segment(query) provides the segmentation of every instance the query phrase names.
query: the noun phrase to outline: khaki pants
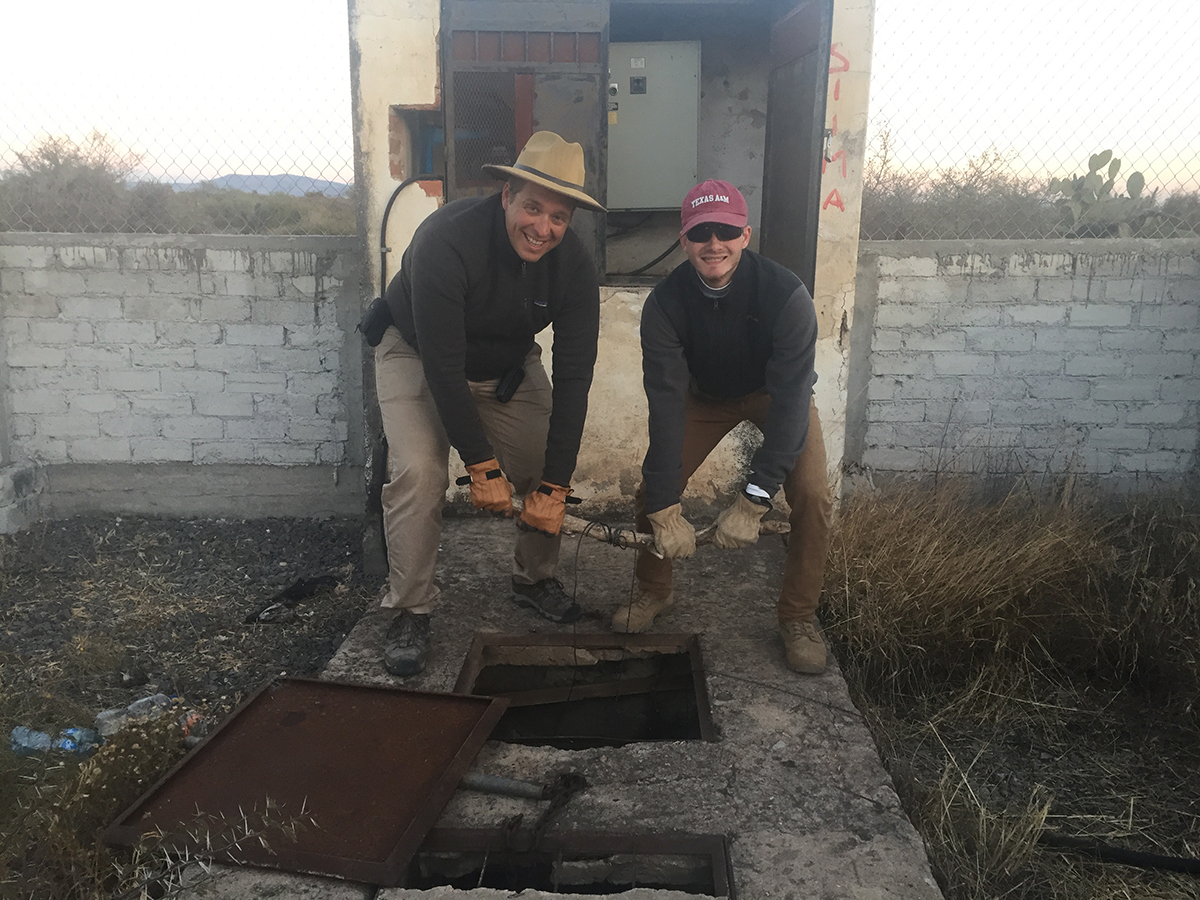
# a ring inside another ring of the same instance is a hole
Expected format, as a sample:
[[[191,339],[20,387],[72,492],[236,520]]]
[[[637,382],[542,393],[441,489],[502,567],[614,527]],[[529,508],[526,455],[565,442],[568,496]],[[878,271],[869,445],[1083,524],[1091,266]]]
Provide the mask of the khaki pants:
[[[826,454],[816,404],[810,400],[809,427],[805,447],[784,482],[784,493],[791,508],[790,527],[782,588],[776,607],[779,622],[813,620],[819,602],[830,538],[832,499],[828,484]],[[763,430],[771,399],[762,391],[736,400],[717,402],[702,401],[689,394],[687,398],[685,431],[682,455],[682,493],[692,475],[726,434],[743,421],[750,421]],[[672,561],[659,559],[646,552],[639,552],[636,569],[639,588],[656,596],[665,596],[672,588]],[[637,529],[648,534],[652,528],[646,515],[643,484],[636,494]]]
[[[439,591],[433,580],[447,486],[450,445],[427,384],[420,357],[393,326],[388,328],[376,350],[376,379],[379,404],[388,445],[388,480],[382,489],[383,518],[389,568],[389,590],[381,606],[428,614],[434,607]],[[506,477],[513,485],[515,498],[522,498],[541,483],[553,390],[540,359],[541,350],[536,344],[525,361],[526,376],[510,401],[503,404],[495,399],[496,380],[468,383],[484,427]],[[554,575],[561,538],[515,529],[516,541],[513,575],[518,582],[530,584]]]

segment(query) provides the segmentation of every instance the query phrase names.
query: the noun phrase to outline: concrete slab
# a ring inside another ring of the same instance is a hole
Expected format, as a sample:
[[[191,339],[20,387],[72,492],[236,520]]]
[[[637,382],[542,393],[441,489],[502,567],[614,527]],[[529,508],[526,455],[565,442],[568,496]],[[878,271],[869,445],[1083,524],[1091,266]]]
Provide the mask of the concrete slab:
[[[568,769],[584,774],[590,784],[554,817],[549,831],[691,832],[728,834],[735,886],[741,898],[839,898],[920,900],[940,898],[921,840],[903,812],[862,719],[851,702],[836,663],[822,676],[798,676],[787,669],[775,627],[774,604],[782,572],[783,546],[779,538],[764,538],[756,547],[730,552],[704,547],[677,567],[676,588],[682,601],[656,624],[655,631],[699,634],[718,740],[649,743],[576,751],[489,742],[476,760],[476,771],[545,783]],[[438,568],[443,600],[432,621],[430,663],[422,675],[402,680],[389,677],[378,659],[391,612],[370,608],[326,668],[324,677],[365,683],[389,683],[420,690],[451,691],[475,632],[531,633],[607,632],[610,611],[633,590],[633,553],[586,539],[564,539],[560,577],[585,609],[585,618],[571,627],[548,623],[509,600],[511,524],[487,518],[447,518]],[[464,791],[456,793],[437,824],[442,827],[499,827],[516,814],[534,822],[547,804]],[[375,900],[501,897],[510,892],[380,889]],[[636,890],[623,896],[667,899],[678,892]],[[521,897],[558,897],[530,890]]]
[[[205,868],[196,865],[188,868],[185,873],[183,886],[178,896],[184,900],[276,900],[283,897],[289,900],[372,900],[376,892],[375,886],[343,881],[336,879],[259,869],[234,867],[225,865],[212,865]]]

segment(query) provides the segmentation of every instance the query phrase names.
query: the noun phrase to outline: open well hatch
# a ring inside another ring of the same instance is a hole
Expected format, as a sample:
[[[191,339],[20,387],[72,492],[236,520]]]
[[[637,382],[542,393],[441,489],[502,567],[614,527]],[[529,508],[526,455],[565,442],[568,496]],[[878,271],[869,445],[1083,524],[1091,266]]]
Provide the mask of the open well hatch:
[[[506,634],[477,634],[455,687],[455,693],[492,696],[507,699],[508,709],[492,731],[492,740],[577,749],[648,741],[715,740],[698,639],[688,634],[623,635],[613,634],[513,635]]]
[[[513,833],[500,829],[433,828],[412,862],[406,887],[428,889],[444,885],[464,890],[482,887],[515,891],[534,889],[558,893],[595,895],[616,894],[640,887],[724,898],[735,897],[726,838],[720,835],[672,834],[625,834],[580,831],[541,835],[535,847],[514,846]]]

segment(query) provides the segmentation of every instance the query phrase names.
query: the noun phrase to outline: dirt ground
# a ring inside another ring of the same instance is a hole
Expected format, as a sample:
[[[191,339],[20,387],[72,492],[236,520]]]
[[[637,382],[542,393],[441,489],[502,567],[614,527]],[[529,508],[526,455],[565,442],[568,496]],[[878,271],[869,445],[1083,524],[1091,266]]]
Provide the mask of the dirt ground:
[[[366,580],[361,573],[362,522],[356,519],[179,520],[104,516],[44,524],[0,540],[0,682],[8,699],[30,692],[57,697],[42,714],[57,721],[5,722],[6,730],[19,723],[43,728],[90,724],[95,713],[160,691],[221,716],[265,680],[278,675],[316,676],[379,589],[380,579]],[[290,593],[303,595],[276,608],[269,625],[245,622],[299,582]]]

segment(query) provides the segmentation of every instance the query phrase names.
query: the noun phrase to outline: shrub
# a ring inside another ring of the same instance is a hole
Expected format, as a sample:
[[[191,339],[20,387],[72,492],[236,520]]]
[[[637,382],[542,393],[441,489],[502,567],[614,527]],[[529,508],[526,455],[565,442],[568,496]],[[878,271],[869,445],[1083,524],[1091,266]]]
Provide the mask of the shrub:
[[[1139,171],[1126,178],[1126,195],[1115,190],[1121,162],[1109,151],[1091,156],[1087,175],[1047,178],[1031,175],[1013,154],[990,148],[957,167],[929,172],[902,168],[895,161],[895,137],[887,124],[873,137],[865,164],[860,235],[864,240],[1008,239],[1066,237],[1195,237],[1200,231],[1200,194],[1182,194],[1160,202],[1155,192],[1142,196],[1145,180]]]
[[[205,186],[193,191],[175,191],[170,185],[151,182],[128,183],[142,160],[138,154],[119,152],[106,135],[94,131],[81,146],[64,137],[51,137],[17,154],[19,166],[0,175],[0,231],[232,234],[352,234],[356,232],[355,209],[351,197],[326,197],[317,193],[298,198],[281,192],[267,195]]]
[[[51,137],[17,154],[19,167],[0,176],[0,226],[5,230],[63,232],[82,231],[93,232],[119,230],[128,217],[128,193],[124,183],[141,159],[135,155],[119,153],[103,133],[94,130],[81,147],[65,137]]]

